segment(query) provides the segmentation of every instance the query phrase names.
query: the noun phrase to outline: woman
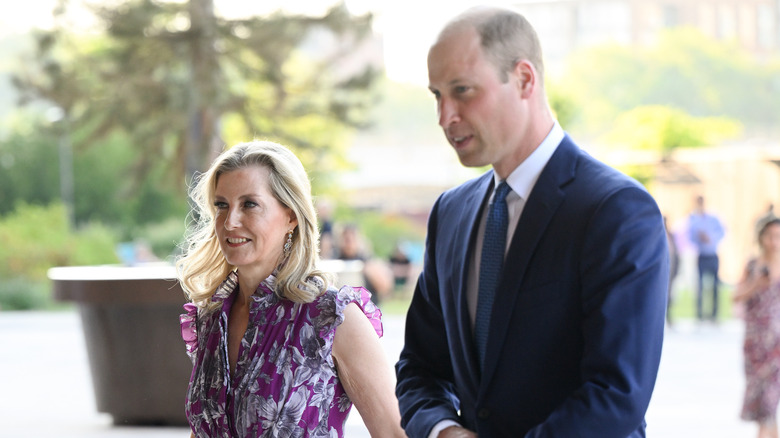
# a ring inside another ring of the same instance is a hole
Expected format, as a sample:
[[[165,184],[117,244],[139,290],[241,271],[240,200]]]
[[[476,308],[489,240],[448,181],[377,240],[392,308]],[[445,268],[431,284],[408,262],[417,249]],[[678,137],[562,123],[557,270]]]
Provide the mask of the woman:
[[[743,350],[745,359],[746,387],[741,417],[745,420],[756,421],[759,425],[758,438],[778,437],[776,414],[780,397],[780,218],[770,217],[761,222],[758,228],[758,241],[761,254],[748,262],[742,277],[736,288],[734,300],[739,303],[744,303],[745,337]]]
[[[308,177],[301,163],[288,149],[275,143],[256,141],[237,145],[222,153],[192,189],[195,223],[189,231],[184,255],[177,262],[180,281],[191,302],[185,305],[186,314],[182,315],[182,333],[194,365],[184,409],[195,437],[320,437],[343,436],[344,422],[354,402],[372,436],[403,436],[394,388],[394,376],[377,337],[381,334],[381,313],[371,302],[368,290],[346,286],[337,289],[329,284],[331,276],[318,270],[317,222]]]

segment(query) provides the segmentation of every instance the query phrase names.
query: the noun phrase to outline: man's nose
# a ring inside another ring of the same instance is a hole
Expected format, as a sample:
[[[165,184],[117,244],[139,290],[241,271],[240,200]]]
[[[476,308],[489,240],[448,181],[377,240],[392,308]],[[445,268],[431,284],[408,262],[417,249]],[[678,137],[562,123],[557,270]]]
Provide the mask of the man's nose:
[[[442,128],[446,128],[459,120],[458,112],[457,107],[453,101],[442,97],[439,100],[438,104],[439,124]]]

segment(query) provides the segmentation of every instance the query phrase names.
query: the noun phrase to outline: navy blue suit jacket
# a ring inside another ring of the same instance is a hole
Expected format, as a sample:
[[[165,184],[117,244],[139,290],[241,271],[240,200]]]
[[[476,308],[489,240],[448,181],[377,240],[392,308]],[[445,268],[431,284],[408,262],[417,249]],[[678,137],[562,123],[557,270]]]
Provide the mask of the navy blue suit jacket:
[[[426,437],[434,425],[442,419],[453,419],[484,437],[645,437],[644,417],[654,386],[661,354],[668,282],[668,252],[662,217],[654,200],[640,184],[584,153],[566,136],[540,175],[526,203],[509,248],[493,309],[484,370],[478,366],[467,305],[465,286],[481,212],[492,188],[493,171],[441,194],[430,214],[424,264],[407,317],[405,344],[396,367],[402,424],[411,438]]]

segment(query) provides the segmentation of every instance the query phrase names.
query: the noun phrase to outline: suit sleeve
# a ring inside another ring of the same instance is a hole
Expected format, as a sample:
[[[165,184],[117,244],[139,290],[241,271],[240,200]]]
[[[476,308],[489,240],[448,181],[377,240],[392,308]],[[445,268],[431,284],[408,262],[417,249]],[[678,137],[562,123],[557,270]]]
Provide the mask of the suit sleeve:
[[[458,402],[453,383],[453,377],[446,331],[439,298],[439,287],[436,272],[436,257],[435,250],[437,214],[439,201],[433,208],[429,222],[423,270],[419,277],[407,315],[405,333],[405,343],[396,366],[397,382],[396,391],[402,417],[402,426],[410,438],[427,437],[434,425],[440,421],[448,419],[458,422]]]
[[[601,201],[591,216],[580,219],[588,221],[580,262],[583,349],[583,358],[580,365],[583,384],[552,412],[544,422],[531,430],[525,437],[554,437],[571,436],[600,438],[629,436],[641,426],[652,394],[659,365],[662,347],[668,282],[668,248],[661,215],[654,201],[647,192],[637,186],[618,190]]]

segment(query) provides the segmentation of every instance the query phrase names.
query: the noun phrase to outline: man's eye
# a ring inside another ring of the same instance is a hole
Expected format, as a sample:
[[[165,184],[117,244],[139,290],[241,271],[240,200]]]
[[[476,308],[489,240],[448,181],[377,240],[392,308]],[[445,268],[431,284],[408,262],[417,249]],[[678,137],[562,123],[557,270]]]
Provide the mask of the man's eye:
[[[466,86],[459,86],[454,88],[454,90],[456,94],[462,94],[468,91],[469,88]]]

